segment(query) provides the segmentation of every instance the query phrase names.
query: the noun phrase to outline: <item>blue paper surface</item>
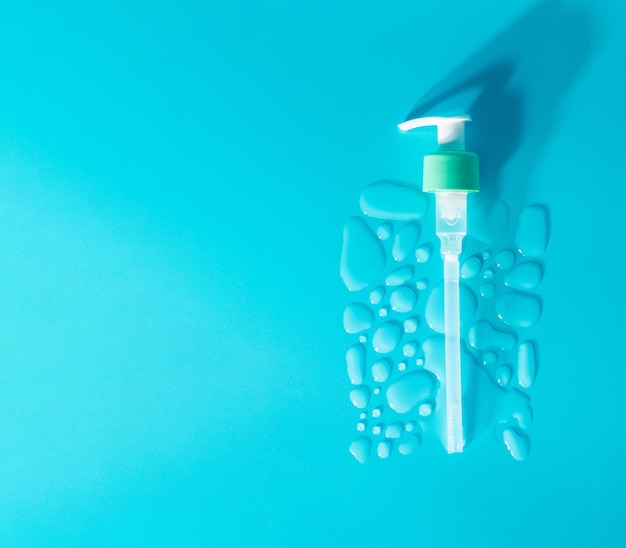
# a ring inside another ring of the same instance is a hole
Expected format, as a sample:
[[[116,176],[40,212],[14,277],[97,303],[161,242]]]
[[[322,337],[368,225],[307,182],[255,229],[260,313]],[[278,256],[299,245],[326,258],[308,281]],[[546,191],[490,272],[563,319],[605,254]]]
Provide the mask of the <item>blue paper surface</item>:
[[[0,545],[7,546],[617,546],[623,532],[625,373],[622,347],[625,258],[622,110],[626,87],[623,69],[626,7],[615,1],[528,2],[299,2],[130,2],[27,2],[4,6],[0,20],[0,361]],[[535,202],[549,206],[551,226],[543,290],[539,371],[533,391],[532,453],[522,464],[487,445],[450,458],[440,447],[425,446],[409,458],[358,464],[347,449],[356,432],[344,356],[351,339],[343,332],[342,313],[350,298],[338,274],[343,225],[358,209],[359,195],[368,184],[385,178],[419,184],[421,155],[431,148],[433,133],[403,136],[395,128],[426,98],[436,102],[476,85],[481,92],[467,136],[468,148],[480,154],[484,191],[520,209]]]

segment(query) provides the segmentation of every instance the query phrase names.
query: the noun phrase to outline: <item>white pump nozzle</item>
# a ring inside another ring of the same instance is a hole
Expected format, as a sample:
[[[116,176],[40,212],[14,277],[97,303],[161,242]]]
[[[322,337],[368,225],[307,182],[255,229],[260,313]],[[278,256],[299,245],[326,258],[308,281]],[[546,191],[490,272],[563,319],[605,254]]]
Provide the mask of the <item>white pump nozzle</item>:
[[[430,116],[412,119],[398,124],[398,128],[403,131],[408,131],[416,128],[432,126],[437,126],[437,137],[440,150],[465,150],[465,141],[464,136],[465,122],[471,121],[470,115],[458,115],[456,116]]]

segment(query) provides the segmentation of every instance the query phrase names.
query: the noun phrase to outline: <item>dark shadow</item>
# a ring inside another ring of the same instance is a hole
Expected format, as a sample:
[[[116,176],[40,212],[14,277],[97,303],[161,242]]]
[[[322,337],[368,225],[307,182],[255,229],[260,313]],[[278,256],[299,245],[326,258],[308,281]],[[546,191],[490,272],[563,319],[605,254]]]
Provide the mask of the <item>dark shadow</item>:
[[[466,113],[472,115],[473,121],[467,125],[467,148],[479,154],[481,169],[481,200],[502,196],[505,185],[510,205],[523,204],[525,183],[540,152],[558,121],[560,101],[588,61],[597,42],[597,28],[590,15],[579,8],[564,8],[559,0],[550,0],[540,4],[529,11],[422,97],[408,115],[407,119],[428,115],[441,115]],[[506,182],[502,176],[503,167],[515,159],[515,169],[507,173]]]
[[[477,153],[480,159],[481,192],[471,196],[469,208],[486,206],[494,200],[505,197],[511,219],[516,222],[527,200],[526,192],[528,181],[553,130],[558,127],[562,99],[584,69],[598,45],[600,34],[596,20],[582,8],[565,7],[559,0],[549,0],[539,4],[523,15],[483,48],[464,62],[421,98],[408,115],[407,119],[425,116],[471,114],[473,121],[466,126],[466,148]],[[494,388],[485,384],[483,376],[466,372],[462,381],[474,398],[464,409],[465,434],[468,445],[492,422],[494,408],[488,399]],[[464,246],[471,255],[471,237]],[[568,180],[568,186],[576,185],[576,181]],[[475,373],[484,373],[470,368]]]

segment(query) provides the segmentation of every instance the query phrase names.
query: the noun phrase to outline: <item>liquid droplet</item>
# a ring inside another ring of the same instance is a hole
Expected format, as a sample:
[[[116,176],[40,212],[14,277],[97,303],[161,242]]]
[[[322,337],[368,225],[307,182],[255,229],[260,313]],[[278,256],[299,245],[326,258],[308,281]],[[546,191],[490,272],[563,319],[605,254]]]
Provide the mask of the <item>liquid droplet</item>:
[[[421,367],[424,365],[424,359],[422,358],[418,358],[415,362],[416,366]]]
[[[347,370],[351,383],[358,386],[364,382],[365,372],[365,348],[363,344],[357,344],[352,346],[347,350],[346,355]]]
[[[370,389],[366,386],[360,386],[350,391],[349,396],[351,401],[354,406],[360,409],[366,408],[369,403],[370,399]]]
[[[532,386],[536,377],[537,367],[537,358],[535,345],[530,341],[526,341],[521,343],[518,349],[518,384],[524,388],[528,388]]]
[[[520,215],[518,230],[516,236],[516,244],[519,252],[528,257],[536,257],[542,254],[545,250],[547,246],[549,238],[549,216],[548,212],[544,207],[535,205],[525,208]]]
[[[433,371],[437,374],[439,378],[443,378],[442,372],[445,361],[444,338],[441,336],[433,336],[426,339],[422,344],[422,349],[424,353],[424,359],[425,365],[428,369]]]
[[[479,274],[482,267],[482,262],[480,256],[473,256],[464,261],[460,270],[460,274],[461,278],[465,279],[469,279],[474,277]]]
[[[419,415],[423,417],[428,417],[432,414],[433,408],[431,404],[429,403],[424,403],[419,406],[418,411]]]
[[[387,316],[389,312],[389,307],[385,306],[382,306],[378,311],[378,313],[379,317],[384,318],[382,317],[387,317]]]
[[[372,327],[374,320],[374,315],[371,309],[367,306],[361,303],[354,302],[347,305],[344,312],[343,319],[344,328],[347,333],[354,334],[364,331]]]
[[[376,387],[373,391],[374,395],[379,395],[381,391],[380,387]]]
[[[412,311],[416,304],[418,296],[414,290],[407,286],[401,286],[391,293],[389,302],[392,309],[400,313],[406,313]]]
[[[359,414],[359,418],[362,420],[366,419],[367,416],[366,413],[363,412]]]
[[[415,421],[408,421],[405,426],[406,433],[407,432],[412,432],[416,429],[416,425],[417,426]]]
[[[372,337],[372,345],[375,351],[382,354],[386,354],[392,352],[398,345],[402,336],[402,330],[396,323],[387,322],[377,328]]]
[[[380,417],[382,414],[382,407],[378,407],[374,409],[373,409],[371,413],[372,418],[380,418]]]
[[[360,341],[358,342],[365,343],[367,340],[367,335],[360,335],[358,339]]]
[[[429,285],[429,281],[426,279],[421,279],[417,281],[415,285],[418,290],[422,291],[427,289]]]
[[[538,296],[515,292],[504,295],[497,300],[496,305],[496,312],[498,316],[504,323],[513,327],[530,327],[539,319],[542,309],[541,301]]]
[[[386,459],[390,456],[391,450],[391,444],[387,441],[382,441],[378,444],[377,449],[377,453],[378,457],[382,459]]]
[[[364,432],[367,426],[365,422],[359,422],[356,427],[357,431],[362,432]]]
[[[489,260],[491,257],[491,252],[487,250],[483,252],[482,256],[485,261]]]
[[[409,358],[415,356],[417,352],[418,348],[418,347],[417,343],[413,342],[404,345],[402,351],[404,356]]]
[[[418,248],[415,252],[415,259],[418,263],[423,264],[428,262],[432,253],[430,246],[426,245],[421,246],[423,247]]]
[[[432,252],[430,246],[424,245],[416,250],[415,255],[416,261],[422,264],[428,262],[431,256]]]
[[[376,436],[380,435],[381,434],[383,425],[379,424],[377,425],[375,425],[372,429],[372,434]]]
[[[385,288],[383,287],[377,287],[370,292],[369,299],[370,303],[375,305],[380,303],[384,297],[385,293]]]
[[[405,374],[389,386],[386,392],[387,401],[392,409],[400,414],[409,412],[413,408],[426,400],[431,399],[438,386],[437,378],[431,373],[425,370],[419,370],[417,371]]]
[[[515,261],[515,253],[510,250],[502,250],[496,255],[495,260],[497,267],[503,270],[510,269],[514,265]]]
[[[376,382],[385,382],[391,373],[392,367],[388,360],[379,360],[373,364],[371,368],[372,376]]]
[[[409,318],[405,320],[403,324],[404,328],[404,332],[409,334],[417,332],[417,331],[419,327],[419,321],[415,318]]]
[[[482,357],[482,361],[481,363],[486,366],[490,366],[496,363],[498,356],[495,352],[485,352]]]
[[[428,207],[428,200],[425,194],[412,185],[394,181],[380,181],[370,184],[362,193],[360,199],[360,206],[363,214],[376,218],[404,221],[422,218]]]
[[[496,371],[496,375],[498,383],[502,386],[505,387],[510,383],[512,375],[511,367],[504,365],[499,367]]]
[[[401,422],[394,422],[386,427],[385,432],[385,437],[392,439],[398,439],[404,434],[405,428],[404,424]]]
[[[498,348],[507,351],[512,350],[517,342],[516,336],[512,333],[503,332],[495,329],[492,325],[485,321],[481,320],[472,325],[469,329],[468,334],[468,338],[470,345],[478,350],[487,350],[493,348]]]
[[[488,280],[493,279],[495,275],[495,273],[493,269],[489,268],[488,270],[487,268],[483,274],[483,279]]]
[[[418,449],[421,443],[421,437],[416,434],[411,434],[407,440],[399,444],[398,450],[401,455],[407,456],[411,454]]]
[[[387,223],[385,223],[380,225],[377,229],[376,233],[379,239],[382,240],[386,240],[391,236],[392,230],[392,226]]]
[[[414,271],[412,266],[407,265],[397,269],[393,271],[386,277],[385,282],[386,286],[399,286],[404,284],[410,280],[413,276]]]
[[[369,438],[363,436],[352,442],[349,448],[350,452],[354,457],[357,461],[363,464],[368,460],[370,454],[371,448],[371,442]]]
[[[382,244],[369,228],[363,219],[356,217],[352,217],[346,222],[343,235],[343,245],[340,266],[340,275],[346,286],[350,291],[357,291],[367,287],[375,279],[381,275],[385,262],[385,253]]]
[[[507,275],[504,280],[504,284],[514,289],[522,290],[526,291],[531,290],[538,286],[543,277],[543,268],[538,263],[528,262],[518,266]]]
[[[496,288],[495,284],[491,283],[485,283],[480,286],[480,295],[484,298],[491,298],[495,295],[496,289]]]
[[[392,248],[392,254],[395,261],[403,261],[413,249],[415,249],[419,239],[421,231],[420,226],[416,223],[408,223],[399,230],[395,236]]]
[[[431,329],[439,333],[444,333],[444,289],[443,282],[434,287],[429,296],[425,308],[425,318]],[[476,299],[470,290],[462,284],[459,291],[460,305],[460,316],[461,326],[471,321],[477,310],[477,303]]]
[[[398,363],[398,370],[401,371],[405,371],[407,366],[406,362],[402,361]]]
[[[514,459],[518,461],[523,461],[528,457],[530,450],[530,440],[522,431],[516,428],[506,428],[503,433],[503,440],[509,452]]]

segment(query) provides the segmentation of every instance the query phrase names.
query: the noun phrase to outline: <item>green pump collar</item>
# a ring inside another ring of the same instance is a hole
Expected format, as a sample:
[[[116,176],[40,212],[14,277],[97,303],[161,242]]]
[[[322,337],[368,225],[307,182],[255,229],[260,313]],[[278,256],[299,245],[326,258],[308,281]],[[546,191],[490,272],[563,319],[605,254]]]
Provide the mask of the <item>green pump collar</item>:
[[[451,191],[460,191],[475,192],[479,191],[479,167],[478,156],[474,153],[462,150],[443,150],[424,155],[423,188],[424,192]]]

